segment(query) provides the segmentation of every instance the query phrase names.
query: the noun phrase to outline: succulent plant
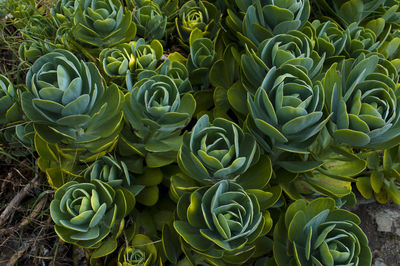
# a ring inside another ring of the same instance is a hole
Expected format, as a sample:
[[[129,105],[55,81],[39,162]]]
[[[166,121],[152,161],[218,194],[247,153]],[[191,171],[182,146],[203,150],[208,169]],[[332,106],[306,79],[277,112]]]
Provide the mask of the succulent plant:
[[[400,191],[399,187],[400,181],[400,152],[399,145],[394,146],[394,147],[380,151],[371,151],[366,154],[367,166],[370,172],[363,175],[357,178],[357,183],[356,183],[358,191],[366,198],[371,198],[373,195],[377,201],[382,204],[386,204],[391,199],[396,204],[400,206]]]
[[[55,225],[55,231],[62,240],[86,248],[95,248],[99,246],[102,240],[106,238],[111,232],[118,231],[123,218],[132,210],[135,203],[135,198],[130,194],[123,193],[123,190],[116,190],[104,182],[98,180],[94,180],[89,183],[80,183],[73,181],[67,183],[61,187],[56,191],[54,199],[50,205],[50,213]]]
[[[34,132],[32,123],[26,121],[21,106],[21,94],[24,89],[16,88],[6,76],[0,74],[0,126],[4,126],[1,132],[5,139],[10,145],[15,147],[22,146],[29,149],[33,149],[33,138]],[[12,155],[21,156],[27,156],[24,152],[20,153],[16,148]]]
[[[161,260],[158,255],[158,251],[154,243],[148,236],[141,234],[136,234],[131,241],[128,246],[122,246],[118,253],[118,266],[132,266],[141,265],[145,266],[158,265],[162,266]]]
[[[330,118],[323,113],[325,95],[321,83],[318,81],[314,83],[307,77],[307,73],[301,69],[287,63],[279,68],[273,67],[267,74],[264,80],[253,96],[249,92],[247,97],[248,105],[250,112],[247,120],[247,126],[265,151],[271,153],[274,147],[293,152],[299,152],[304,151],[325,125]]]
[[[50,206],[50,215],[55,224],[55,231],[61,240],[83,249],[90,258],[90,265],[109,264],[146,266],[179,265],[225,265],[371,265],[371,254],[366,236],[359,227],[359,217],[340,207],[356,205],[355,186],[364,198],[375,198],[376,202],[400,204],[400,0],[77,0],[55,0],[52,6],[30,0],[0,0],[0,16],[15,26],[7,29],[6,35],[20,33],[22,38],[16,56],[21,62],[10,74],[0,75],[0,142],[0,155],[2,148],[16,158],[36,154],[38,168],[45,174],[50,187],[56,191]],[[18,84],[21,77],[26,77],[25,84]]]
[[[145,39],[149,41],[154,40],[162,40],[166,35],[167,17],[163,15],[163,14],[158,5],[150,1],[149,0],[146,4],[139,8],[134,11],[133,16],[135,22],[137,27],[137,34]]]
[[[128,43],[124,43],[111,48],[107,48],[103,49],[99,56],[100,62],[102,62],[102,66],[104,71],[106,75],[114,79],[114,80],[123,79],[127,76],[130,70],[129,64],[132,60],[132,54],[131,47]]]
[[[348,39],[345,48],[345,52],[347,52],[351,57],[355,58],[361,53],[376,52],[382,42],[377,40],[376,34],[371,30],[367,28],[359,26],[355,23],[352,24],[345,30],[348,35]]]
[[[277,174],[277,181],[282,187],[285,193],[293,200],[305,198],[306,199],[314,199],[318,197],[325,196],[346,201],[350,197],[352,189],[352,183],[356,182],[356,177],[362,173],[366,168],[367,162],[352,151],[351,147],[335,144],[326,127],[324,128],[319,135],[317,139],[309,148],[310,152],[313,156],[304,156],[304,161],[299,164],[304,166],[296,169],[294,164],[290,165],[288,161],[276,163],[291,173],[291,178],[286,177],[282,174]],[[306,164],[311,164],[316,163],[313,168],[307,171],[304,170]]]
[[[203,89],[208,89],[209,85],[209,70],[215,61],[216,59],[216,55],[213,42],[207,38],[200,38],[193,41],[190,45],[190,54],[187,63],[187,68],[189,72],[191,84],[195,87],[199,87]]]
[[[318,52],[319,55],[323,55],[325,53],[327,59],[333,57],[337,57],[341,55],[347,43],[348,35],[336,22],[330,21],[322,22],[318,20],[315,20],[308,24],[301,30],[305,33],[313,40],[315,40],[315,45],[314,49]]]
[[[120,1],[118,0],[89,0],[79,2],[79,5],[74,13],[73,22],[72,35],[75,40],[90,48],[104,48],[114,46],[120,43],[132,41],[136,34],[136,26],[132,19],[132,15],[130,11],[124,9]]]
[[[218,265],[223,265],[223,261],[238,264],[246,262],[253,254],[256,240],[266,234],[272,228],[272,221],[267,210],[259,204],[272,196],[271,194],[260,190],[245,191],[241,186],[232,181],[227,180],[223,180],[210,187],[203,187],[198,189],[191,193],[184,194],[179,200],[177,210],[177,218],[173,224],[175,229],[189,249],[201,255],[206,259]]]
[[[151,77],[143,79],[136,83],[131,90],[125,97],[126,103],[124,107],[124,113],[127,121],[132,128],[132,133],[143,145],[142,154],[145,154],[147,164],[151,167],[159,167],[175,161],[177,151],[181,142],[181,138],[180,133],[182,128],[188,124],[194,112],[196,104],[192,95],[188,93],[181,96],[177,86],[173,80],[169,77],[164,75],[155,75]],[[162,159],[163,155],[168,155],[167,158]]]
[[[26,123],[23,123],[16,125],[15,131],[15,135],[20,143],[26,147],[33,149],[34,147],[34,138],[35,132],[33,126],[33,124],[29,122],[24,122]]]
[[[228,11],[227,25],[235,32],[238,34],[240,39],[245,43],[251,46],[256,47],[263,41],[275,35],[286,33],[292,30],[299,30],[307,21],[310,14],[310,7],[309,0],[294,0],[284,1],[262,0],[255,0],[251,6],[249,1],[243,1],[243,3],[236,2],[241,12],[246,12],[242,20],[242,14],[237,14],[232,11]]]
[[[32,63],[37,60],[40,56],[44,55],[47,51],[46,47],[43,46],[42,43],[34,41],[25,41],[20,45],[18,50],[18,54],[21,59],[26,62]]]
[[[397,30],[388,36],[379,48],[379,53],[381,54],[393,64],[396,68],[398,71],[400,68],[400,57],[399,53],[400,41],[400,31]]]
[[[111,48],[103,49],[99,56],[106,74],[115,80],[126,79],[129,81],[127,87],[131,88],[133,84],[130,74],[136,74],[136,72],[146,70],[154,70],[156,67],[163,53],[163,49],[162,45],[158,40],[154,40],[148,45],[142,37],[136,41],[128,43],[121,44]]]
[[[284,65],[291,65],[299,67],[302,71],[306,73],[309,78],[316,79],[322,68],[325,55],[322,55],[322,58],[314,51],[311,39],[303,33],[299,31],[292,31],[286,34],[279,34],[265,41],[259,45],[257,52],[247,50],[246,54],[242,55],[241,61],[243,84],[247,90],[253,93],[258,89],[269,69],[273,67],[279,68]]]
[[[146,44],[143,38],[138,40],[131,42],[132,50],[134,52],[134,56],[130,63],[132,68],[139,70],[150,70],[155,69],[160,59],[163,54],[163,47],[161,43],[157,40],[153,40],[150,44]]]
[[[371,265],[372,256],[368,244],[368,239],[358,225],[361,220],[355,215],[348,211],[336,208],[334,199],[329,198],[320,198],[309,202],[302,200],[298,200],[291,204],[288,208],[285,215],[282,215],[274,229],[274,256],[275,260],[278,265]]]
[[[19,93],[8,78],[4,75],[0,75],[0,125],[21,120],[22,120],[22,112],[19,100]]]
[[[40,57],[33,65],[27,74],[26,83],[29,91],[22,93],[22,108],[29,120],[33,122],[35,130],[42,138],[48,142],[59,145],[63,149],[68,149],[81,155],[83,160],[94,158],[100,153],[104,153],[115,145],[122,123],[122,109],[123,95],[115,84],[106,88],[98,70],[93,63],[88,63],[78,60],[71,52],[59,49]]]
[[[245,172],[259,160],[259,149],[254,139],[248,133],[244,133],[240,127],[233,122],[220,118],[215,119],[211,125],[208,117],[204,114],[197,122],[193,128],[192,132],[184,134],[182,145],[179,150],[178,157],[178,163],[181,169],[189,176],[197,181],[201,184],[212,184],[218,182],[223,179],[229,179],[233,180]]]
[[[68,22],[66,21],[71,22],[73,19],[74,14],[76,10],[77,10],[79,5],[79,1],[73,0],[58,0],[56,4],[51,10],[51,12],[56,23],[59,28],[63,23]]]
[[[363,21],[369,16],[376,13],[376,10],[387,0],[341,0],[337,1],[333,0],[321,0],[313,1],[320,11],[321,11],[326,15],[332,16],[339,23],[344,26],[350,25],[351,23],[355,22],[358,24]]]
[[[185,65],[181,62],[170,56],[169,56],[159,68],[158,70],[159,74],[166,75],[173,79],[178,88],[178,89],[180,93],[191,92],[192,90],[192,86],[189,80],[189,73]]]
[[[380,56],[375,54],[366,55],[360,54],[359,58],[345,60],[338,64],[336,62],[327,72],[323,82],[326,95],[325,105],[327,109],[332,115],[329,125],[330,132],[337,142],[357,147],[382,148],[390,147],[397,144],[400,135],[399,128],[399,103],[397,102],[398,92],[396,85],[398,81],[398,76],[397,71],[391,63]]]
[[[379,12],[373,13],[372,19],[373,18],[377,17],[378,18],[374,20],[379,20],[383,19],[385,23],[390,23],[394,28],[398,29],[398,24],[400,21],[400,4],[398,0],[385,0],[381,7],[376,10]]]
[[[126,164],[122,161],[119,162],[115,159],[109,156],[103,156],[97,160],[87,169],[85,171],[84,175],[83,175],[86,182],[90,182],[93,180],[100,180],[114,188],[124,188],[131,192],[135,197],[143,190],[144,186],[136,184],[134,176],[129,172]]]
[[[176,24],[176,28],[181,42],[188,44],[191,32],[195,29],[199,29],[203,32],[205,37],[212,39],[215,37],[218,31],[218,26],[220,13],[216,7],[212,4],[204,0],[190,0],[181,6],[178,15],[175,20]]]

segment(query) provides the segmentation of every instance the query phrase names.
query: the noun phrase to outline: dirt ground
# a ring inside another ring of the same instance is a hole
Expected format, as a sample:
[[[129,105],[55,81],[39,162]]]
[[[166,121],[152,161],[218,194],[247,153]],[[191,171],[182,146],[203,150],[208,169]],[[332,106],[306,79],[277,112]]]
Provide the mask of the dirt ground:
[[[367,204],[362,204],[351,210],[359,216],[361,220],[361,227],[366,234],[369,240],[369,245],[371,249],[373,257],[373,266],[396,266],[400,265],[400,236],[395,232],[400,233],[400,216],[394,217],[390,217],[390,214],[397,213],[400,215],[400,207],[392,203],[384,205],[375,202],[371,202]],[[383,228],[378,228],[377,215],[383,215],[386,213],[387,217],[380,217],[380,220],[387,221],[391,219],[397,220],[397,225],[393,224],[390,232],[377,231]]]
[[[29,156],[24,160],[18,162],[0,154],[0,265],[72,265],[73,250],[71,246],[58,241],[58,237],[54,231],[53,226],[49,212],[49,207],[52,197],[52,189],[46,185],[46,180],[41,176],[35,175],[31,168],[34,164],[30,161]],[[14,205],[12,202],[17,195],[22,196],[21,201]],[[1,215],[9,207],[9,215],[5,216]],[[23,189],[28,186],[29,189]]]

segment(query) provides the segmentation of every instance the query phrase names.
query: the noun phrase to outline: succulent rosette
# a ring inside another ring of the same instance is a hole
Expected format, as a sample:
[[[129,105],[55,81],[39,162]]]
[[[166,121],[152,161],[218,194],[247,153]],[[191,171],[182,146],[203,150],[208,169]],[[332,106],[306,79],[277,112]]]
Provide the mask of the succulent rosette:
[[[157,40],[150,41],[152,42],[148,44],[142,38],[138,40],[131,42],[132,50],[134,55],[130,62],[130,68],[138,70],[151,70],[155,69],[160,59],[163,54],[163,47],[161,43]]]
[[[327,59],[334,57],[339,57],[342,53],[345,48],[349,36],[348,36],[347,32],[342,29],[336,22],[330,21],[322,22],[318,20],[315,20],[308,24],[301,30],[305,33],[313,40],[315,40],[315,44],[314,49],[321,55],[325,54]]]
[[[137,266],[141,265],[145,266],[162,265],[161,260],[158,256],[158,251],[154,243],[148,236],[141,234],[136,234],[131,241],[128,246],[122,246],[118,253],[118,266]]]
[[[167,58],[162,65],[160,65],[159,69],[159,73],[165,75],[166,75],[173,79],[178,88],[179,92],[182,93],[188,92],[192,91],[192,86],[189,80],[189,72],[184,64],[176,60],[169,58]]]
[[[193,41],[190,46],[190,55],[187,62],[187,68],[189,72],[191,84],[196,87],[199,87],[204,89],[208,89],[209,85],[209,72],[211,67],[216,59],[216,54],[213,43],[210,39],[206,38],[200,38]]]
[[[364,198],[370,198],[374,196],[377,202],[384,204],[388,203],[389,199],[400,206],[400,187],[399,189],[400,181],[400,146],[397,145],[388,149],[372,151],[368,152],[366,157],[367,161],[367,166],[370,171],[364,176],[358,177],[356,184],[358,190]]]
[[[79,5],[79,2],[74,0],[58,0],[56,4],[51,10],[51,12],[56,23],[58,27],[59,26],[65,22],[68,21],[70,22],[73,18],[74,14],[77,9]]]
[[[240,127],[231,121],[221,118],[216,118],[211,125],[207,115],[203,115],[197,122],[192,131],[184,134],[182,145],[179,150],[178,157],[178,163],[181,169],[190,177],[202,184],[212,184],[218,182],[223,179],[234,179],[245,172],[259,160],[259,149],[257,143],[250,134],[244,132]]]
[[[104,182],[98,180],[94,180],[89,183],[80,183],[73,181],[67,183],[61,187],[56,191],[54,199],[50,205],[50,213],[55,225],[55,230],[59,237],[65,242],[72,243],[85,248],[95,248],[99,246],[102,240],[108,236],[111,232],[118,231],[123,219],[132,209],[135,203],[135,199],[131,194],[127,194],[120,190],[116,190]]]
[[[361,220],[355,215],[348,211],[336,208],[335,201],[331,198],[320,198],[309,202],[302,200],[298,200],[291,204],[288,208],[285,215],[282,215],[274,230],[274,253],[275,261],[279,265],[371,265],[372,256],[368,244],[368,239],[358,225]]]
[[[64,149],[69,149],[74,152],[78,151],[83,156],[81,159],[88,159],[113,147],[118,137],[122,124],[123,117],[122,112],[123,95],[115,84],[106,88],[99,72],[93,63],[87,63],[79,60],[69,51],[59,49],[40,57],[33,65],[27,74],[26,83],[28,90],[22,94],[22,107],[25,114],[34,125],[36,132],[46,141],[58,145]]]
[[[355,22],[359,24],[365,20],[368,16],[372,16],[377,13],[377,9],[383,5],[388,0],[338,0],[322,0],[320,1],[314,1],[316,6],[318,6],[320,11],[322,11],[325,15],[329,15],[333,17],[339,23],[344,26],[350,25],[351,23]]]
[[[263,192],[260,190],[251,190],[255,193],[245,191],[241,186],[232,181],[227,180],[223,180],[210,187],[203,187],[198,189],[191,193],[184,194],[179,200],[177,210],[177,217],[173,224],[176,231],[190,249],[217,265],[223,265],[224,261],[229,263],[231,261],[237,264],[245,263],[253,254],[256,240],[264,236],[272,228],[272,221],[267,210],[260,205],[260,202],[269,199],[271,193]]]
[[[364,53],[375,52],[379,47],[384,40],[378,41],[375,33],[371,30],[365,27],[358,26],[355,22],[354,24],[349,25],[345,32],[348,34],[348,39],[345,48],[345,52],[351,56],[351,57],[356,58],[360,53]]]
[[[8,78],[4,75],[0,75],[0,125],[8,123],[17,121],[22,119],[22,112],[19,100],[19,93]]]
[[[46,53],[48,49],[43,45],[39,42],[33,41],[24,41],[20,46],[18,50],[18,54],[20,58],[24,61],[31,63],[32,63],[38,59],[38,58]]]
[[[188,44],[190,35],[194,29],[198,29],[202,31],[206,37],[211,39],[215,37],[218,31],[218,26],[220,13],[216,7],[212,4],[206,1],[202,0],[198,1],[194,0],[190,0],[185,3],[180,7],[178,15],[176,18],[176,28],[181,42]]]
[[[121,44],[111,48],[107,48],[103,49],[99,56],[100,62],[102,62],[102,66],[104,71],[106,75],[114,79],[122,79],[126,77],[130,70],[129,65],[132,60],[132,53],[130,44],[124,43],[126,44]]]
[[[7,126],[3,129],[2,134],[7,142],[10,144],[19,146],[22,144],[29,148],[33,148],[33,137],[34,133],[32,123],[24,121],[25,119],[21,106],[21,95],[22,91],[13,86],[10,80],[4,75],[0,75],[0,126]]]
[[[247,126],[265,151],[271,153],[274,147],[293,152],[304,152],[309,144],[311,143],[329,120],[329,116],[324,115],[323,109],[325,96],[323,88],[320,82],[313,83],[302,69],[288,64],[278,69],[274,67],[267,73],[264,80],[253,96],[249,92],[247,98],[249,111],[250,111],[247,121]]]
[[[279,68],[280,67],[288,64],[299,67],[304,72],[312,79],[316,77],[320,72],[322,68],[325,56],[320,57],[313,49],[313,45],[311,39],[305,34],[299,31],[291,31],[286,34],[279,34],[261,43],[258,48],[257,53],[247,50],[246,54],[242,55],[241,61],[243,84],[247,90],[253,93],[258,89],[268,71],[273,67]]]
[[[102,63],[104,71],[108,76],[118,81],[125,78],[128,82],[128,88],[132,88],[132,79],[131,75],[144,70],[154,70],[156,67],[163,53],[163,49],[162,45],[158,40],[154,40],[149,44],[142,38],[135,41],[118,45],[114,47],[103,49],[99,57]]]
[[[169,77],[164,75],[155,75],[148,78],[142,79],[134,85],[130,92],[125,96],[126,102],[124,109],[126,120],[131,126],[133,135],[130,139],[135,138],[143,144],[142,148],[140,153],[146,156],[146,162],[154,167],[158,167],[175,161],[176,155],[180,145],[182,136],[180,136],[181,129],[188,124],[195,110],[196,103],[192,95],[188,93],[181,96],[177,86],[173,80]],[[125,136],[124,138],[127,142],[130,136]]]
[[[330,131],[335,140],[341,143],[358,147],[381,148],[387,148],[397,144],[400,135],[399,128],[399,114],[398,91],[397,87],[398,77],[397,71],[391,63],[380,56],[376,54],[365,55],[361,54],[358,58],[345,60],[338,64],[335,63],[327,72],[324,79],[324,85],[326,96],[325,104],[328,111],[332,113],[332,117],[329,126]]]
[[[147,1],[146,4],[134,11],[133,15],[134,21],[137,27],[137,34],[142,37],[146,40],[150,41],[151,40],[159,40],[164,39],[165,35],[166,35],[167,17],[163,15],[162,11],[161,11],[159,6],[151,1]]]
[[[307,21],[310,14],[310,7],[309,0],[301,0],[279,1],[268,0],[264,1],[256,0],[256,1],[243,1],[243,3],[239,3],[236,1],[240,11],[237,13],[229,9],[228,13],[227,24],[232,30],[238,34],[239,39],[240,39],[252,47],[256,47],[263,41],[275,35],[286,33],[292,30],[299,30]],[[242,12],[246,12],[243,18],[242,20]],[[252,2],[252,5],[248,5]]]
[[[136,184],[133,174],[129,172],[127,165],[122,161],[119,162],[115,159],[109,156],[103,156],[94,162],[89,168],[85,170],[84,178],[87,182],[91,182],[93,180],[100,180],[115,188],[121,187],[126,189],[130,191],[135,197],[144,187],[144,186]]]
[[[25,146],[33,149],[34,147],[34,138],[35,132],[33,126],[33,124],[29,122],[25,122],[27,123],[24,123],[16,125],[15,131],[15,135],[18,139],[18,142],[23,144]]]
[[[124,8],[119,0],[90,0],[88,1],[80,1],[79,5],[74,13],[73,22],[73,27],[71,30],[72,35],[76,41],[92,48],[104,48],[114,46],[120,43],[132,41],[136,33],[136,26],[132,19],[132,13]]]

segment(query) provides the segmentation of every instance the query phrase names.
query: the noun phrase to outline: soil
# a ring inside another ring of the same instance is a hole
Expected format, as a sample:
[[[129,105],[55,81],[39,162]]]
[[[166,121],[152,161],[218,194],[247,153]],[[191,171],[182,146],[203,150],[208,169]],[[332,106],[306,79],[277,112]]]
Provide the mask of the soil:
[[[400,236],[394,232],[396,228],[392,228],[392,232],[382,232],[378,231],[378,225],[376,221],[376,214],[382,212],[382,210],[390,210],[394,212],[400,213],[400,207],[392,203],[384,205],[374,202],[370,202],[367,204],[362,204],[357,206],[357,208],[350,210],[360,217],[361,221],[360,227],[364,230],[369,240],[369,244],[372,253],[374,266],[396,266],[400,265]],[[398,225],[400,225],[400,221],[398,221]],[[391,217],[387,217],[389,220]]]
[[[6,220],[0,227],[0,265],[73,265],[72,254],[73,250],[71,245],[65,244],[59,241],[53,227],[53,223],[49,214],[49,207],[53,194],[53,190],[46,185],[47,180],[43,177],[39,177],[39,182],[32,186],[28,193],[20,203],[13,208]],[[29,167],[33,164],[29,158],[18,162],[0,154],[0,215],[16,195],[21,192],[23,188],[31,182],[35,175]]]

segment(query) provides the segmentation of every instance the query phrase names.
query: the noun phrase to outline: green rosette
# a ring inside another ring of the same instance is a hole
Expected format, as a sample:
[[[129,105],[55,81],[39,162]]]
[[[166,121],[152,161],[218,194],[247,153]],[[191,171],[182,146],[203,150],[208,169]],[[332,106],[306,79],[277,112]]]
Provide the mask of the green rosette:
[[[329,198],[321,198],[308,202],[305,200],[298,200],[291,204],[284,215],[282,215],[274,230],[274,254],[275,260],[278,265],[370,265],[372,258],[370,249],[368,246],[368,239],[358,225],[361,221],[357,216],[348,211],[336,208],[334,199]]]
[[[118,232],[124,217],[132,210],[135,203],[134,197],[125,193],[121,190],[115,189],[103,182],[98,180],[94,180],[89,183],[80,183],[73,181],[67,183],[58,189],[55,194],[54,199],[50,205],[50,213],[55,225],[55,230],[57,234],[63,241],[77,245],[86,248],[95,248],[99,247],[102,241],[112,232]]]

